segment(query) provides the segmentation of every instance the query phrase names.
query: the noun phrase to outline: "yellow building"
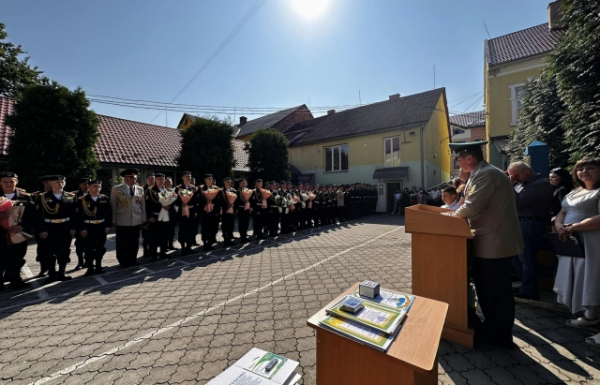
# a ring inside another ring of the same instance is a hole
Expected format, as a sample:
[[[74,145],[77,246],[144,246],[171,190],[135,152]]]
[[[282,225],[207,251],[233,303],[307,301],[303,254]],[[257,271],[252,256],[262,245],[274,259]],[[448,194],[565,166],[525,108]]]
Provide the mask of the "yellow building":
[[[299,123],[282,132],[290,141],[289,148],[290,164],[301,172],[300,180],[310,180],[320,184],[347,184],[359,182],[379,185],[378,211],[388,211],[392,209],[391,197],[396,189],[429,187],[448,181],[450,177],[450,152],[448,146],[450,139],[449,120],[445,88],[403,97],[392,95],[388,100],[340,112],[329,111],[328,115],[306,122]]]
[[[558,0],[548,6],[548,22],[540,25],[485,41],[484,45],[485,53],[485,93],[486,123],[486,139],[489,143],[487,149],[487,160],[492,164],[502,169],[506,169],[508,165],[508,159],[505,151],[509,136],[518,123],[524,87],[528,80],[538,75],[546,65],[546,57],[554,48],[560,37],[564,32],[560,27],[560,6]]]

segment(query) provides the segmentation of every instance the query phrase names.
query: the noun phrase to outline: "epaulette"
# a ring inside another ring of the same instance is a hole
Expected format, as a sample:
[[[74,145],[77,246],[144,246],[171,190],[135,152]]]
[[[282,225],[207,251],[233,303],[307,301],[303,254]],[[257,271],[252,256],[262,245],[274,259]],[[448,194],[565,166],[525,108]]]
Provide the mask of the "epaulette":
[[[109,200],[109,196],[103,194],[99,194],[99,198],[108,198]]]
[[[69,192],[68,192],[64,192],[65,196],[66,195],[72,196],[76,194]]]
[[[72,192],[68,192],[71,194],[77,194],[78,192],[78,190]]]

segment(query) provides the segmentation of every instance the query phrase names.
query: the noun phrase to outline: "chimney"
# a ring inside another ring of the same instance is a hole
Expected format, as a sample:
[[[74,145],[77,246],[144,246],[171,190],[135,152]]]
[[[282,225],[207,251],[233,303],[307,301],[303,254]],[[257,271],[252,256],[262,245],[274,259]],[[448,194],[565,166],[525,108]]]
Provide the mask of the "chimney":
[[[335,109],[331,109],[333,110],[329,110],[327,111],[327,115],[331,115],[335,114],[336,110],[335,112]]]
[[[400,94],[394,94],[389,96],[389,100],[399,100],[400,98]]]
[[[247,123],[247,117],[243,116],[240,116],[240,121],[239,126],[242,126]]]
[[[548,26],[550,30],[554,30],[562,28],[562,12],[560,4],[560,0],[552,2],[548,6]]]

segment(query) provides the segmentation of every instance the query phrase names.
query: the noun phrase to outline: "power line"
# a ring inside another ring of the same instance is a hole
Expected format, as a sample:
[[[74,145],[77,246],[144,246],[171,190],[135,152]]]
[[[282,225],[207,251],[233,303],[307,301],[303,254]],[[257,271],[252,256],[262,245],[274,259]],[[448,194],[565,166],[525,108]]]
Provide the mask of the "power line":
[[[175,96],[170,103],[176,100],[195,80],[216,58],[230,42],[260,8],[264,4],[266,0],[257,0],[244,16],[210,56],[201,67],[184,86]],[[150,124],[162,114],[161,112],[150,121]]]

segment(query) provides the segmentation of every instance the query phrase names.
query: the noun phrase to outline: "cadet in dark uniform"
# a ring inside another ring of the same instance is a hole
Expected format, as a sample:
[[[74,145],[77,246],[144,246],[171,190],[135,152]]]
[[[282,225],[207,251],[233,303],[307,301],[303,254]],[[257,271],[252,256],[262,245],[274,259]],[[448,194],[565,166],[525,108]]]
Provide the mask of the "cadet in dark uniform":
[[[267,199],[268,211],[268,217],[267,221],[268,229],[268,233],[270,237],[274,237],[278,235],[279,213],[278,194],[277,189],[277,185],[275,181],[271,181],[268,189],[273,194]]]
[[[27,193],[17,188],[18,178],[16,174],[8,171],[0,171],[0,196],[12,201],[13,206],[25,206],[23,215],[20,221],[15,226],[8,230],[0,226],[0,290],[4,290],[4,285],[2,279],[6,277],[10,283],[10,288],[16,290],[30,287],[30,283],[24,283],[20,274],[21,267],[25,264],[25,257],[27,250],[27,241],[9,245],[8,236],[18,232],[25,232],[30,233],[35,219],[35,208],[31,196]],[[4,214],[0,214],[0,219],[7,217],[9,213]]]
[[[192,179],[192,174],[188,171],[184,171],[182,175],[183,184],[177,187],[176,191],[178,195],[178,198],[174,205],[178,208],[176,217],[178,218],[179,228],[178,238],[179,242],[182,246],[181,256],[192,254],[192,247],[197,231],[197,224],[196,220],[198,207],[198,198],[195,186],[191,183]],[[192,197],[185,205],[181,199],[180,192],[183,190],[187,190],[193,193]],[[183,215],[185,210],[187,215]]]
[[[143,225],[141,231],[142,236],[143,252],[143,256],[141,257],[149,257],[149,251],[148,232],[148,228],[147,223],[144,227]],[[145,193],[147,189],[152,188],[155,184],[155,173],[151,173],[147,175],[146,179],[146,183],[143,187]]]
[[[251,201],[251,205],[253,213],[253,231],[256,236],[256,240],[267,239],[263,233],[263,229],[265,222],[265,217],[266,209],[262,209],[262,195],[260,191],[261,187],[262,189],[263,180],[258,178],[255,182],[255,190],[252,196]]]
[[[36,230],[34,235],[36,242],[36,260],[40,265],[40,271],[37,277],[44,277],[48,272],[48,268],[45,259],[41,257],[40,246],[42,242]],[[41,206],[40,199],[39,199],[41,195],[50,190],[48,179],[49,175],[39,177],[39,181],[43,183],[43,190],[38,191],[31,193],[36,212],[38,211]],[[36,222],[34,221],[34,227]]]
[[[102,186],[102,180],[91,180],[89,183],[89,191],[84,197],[78,200],[77,220],[78,226],[78,230],[84,249],[86,271],[85,276],[104,273],[102,266],[102,259],[106,252],[106,242],[112,220],[112,211],[109,197],[100,193]]]
[[[250,216],[252,211],[252,207],[250,204],[250,208],[246,209],[246,202],[242,192],[246,188],[247,182],[244,178],[239,181],[239,188],[236,193],[237,193],[238,197],[235,204],[238,215],[238,230],[240,233],[240,243],[242,244],[250,242],[250,239],[248,239],[248,231]]]
[[[158,217],[162,209],[169,210],[169,206],[163,207],[159,200],[159,193],[166,188],[164,186],[165,175],[161,173],[156,173],[155,175],[156,185],[146,190],[145,195],[146,214],[148,221],[149,251],[150,251],[151,260],[156,260],[159,258],[167,258],[168,243],[168,239],[170,235],[170,231],[169,222],[158,221]],[[158,249],[160,249],[160,254],[158,253]]]
[[[172,204],[169,210],[168,209],[169,215],[169,226],[168,243],[168,247],[167,245],[168,250],[179,250],[179,248],[174,245],[176,229],[178,222],[177,217],[177,213],[175,204]],[[171,177],[165,177],[164,187],[170,190],[175,190],[174,188],[173,181]]]
[[[224,240],[224,246],[226,247],[236,244],[231,240],[233,240],[235,213],[235,202],[231,204],[228,202],[227,192],[233,193],[237,195],[236,189],[232,188],[232,183],[231,178],[227,177],[223,179],[224,187],[220,192],[221,209],[222,221],[221,227]],[[233,212],[231,213],[227,212],[230,208]]]
[[[219,211],[219,197],[218,195],[212,200],[213,210],[208,213],[205,209],[208,203],[207,199],[202,192],[207,190],[216,188],[213,184],[213,178],[212,174],[206,174],[204,177],[205,184],[201,185],[198,189],[199,197],[201,204],[199,208],[201,217],[201,232],[203,244],[203,250],[208,251],[215,250],[212,246],[216,241],[216,235],[218,231]]]
[[[79,234],[79,231],[75,235],[75,248],[76,254],[78,258],[78,262],[74,270],[80,270],[84,265],[84,243]],[[78,200],[80,200],[88,194],[88,184],[91,178],[81,178],[79,181],[79,189],[71,193],[75,194]]]
[[[48,178],[51,189],[39,197],[40,201],[40,207],[37,214],[36,231],[42,241],[41,247],[42,257],[46,260],[49,271],[49,278],[43,283],[45,284],[57,281],[62,281],[71,280],[70,276],[65,275],[66,266],[70,261],[69,257],[71,241],[76,231],[76,222],[75,218],[77,199],[74,194],[68,193],[63,191],[65,184],[65,178],[59,175],[55,175]],[[58,262],[58,272],[54,269]]]

